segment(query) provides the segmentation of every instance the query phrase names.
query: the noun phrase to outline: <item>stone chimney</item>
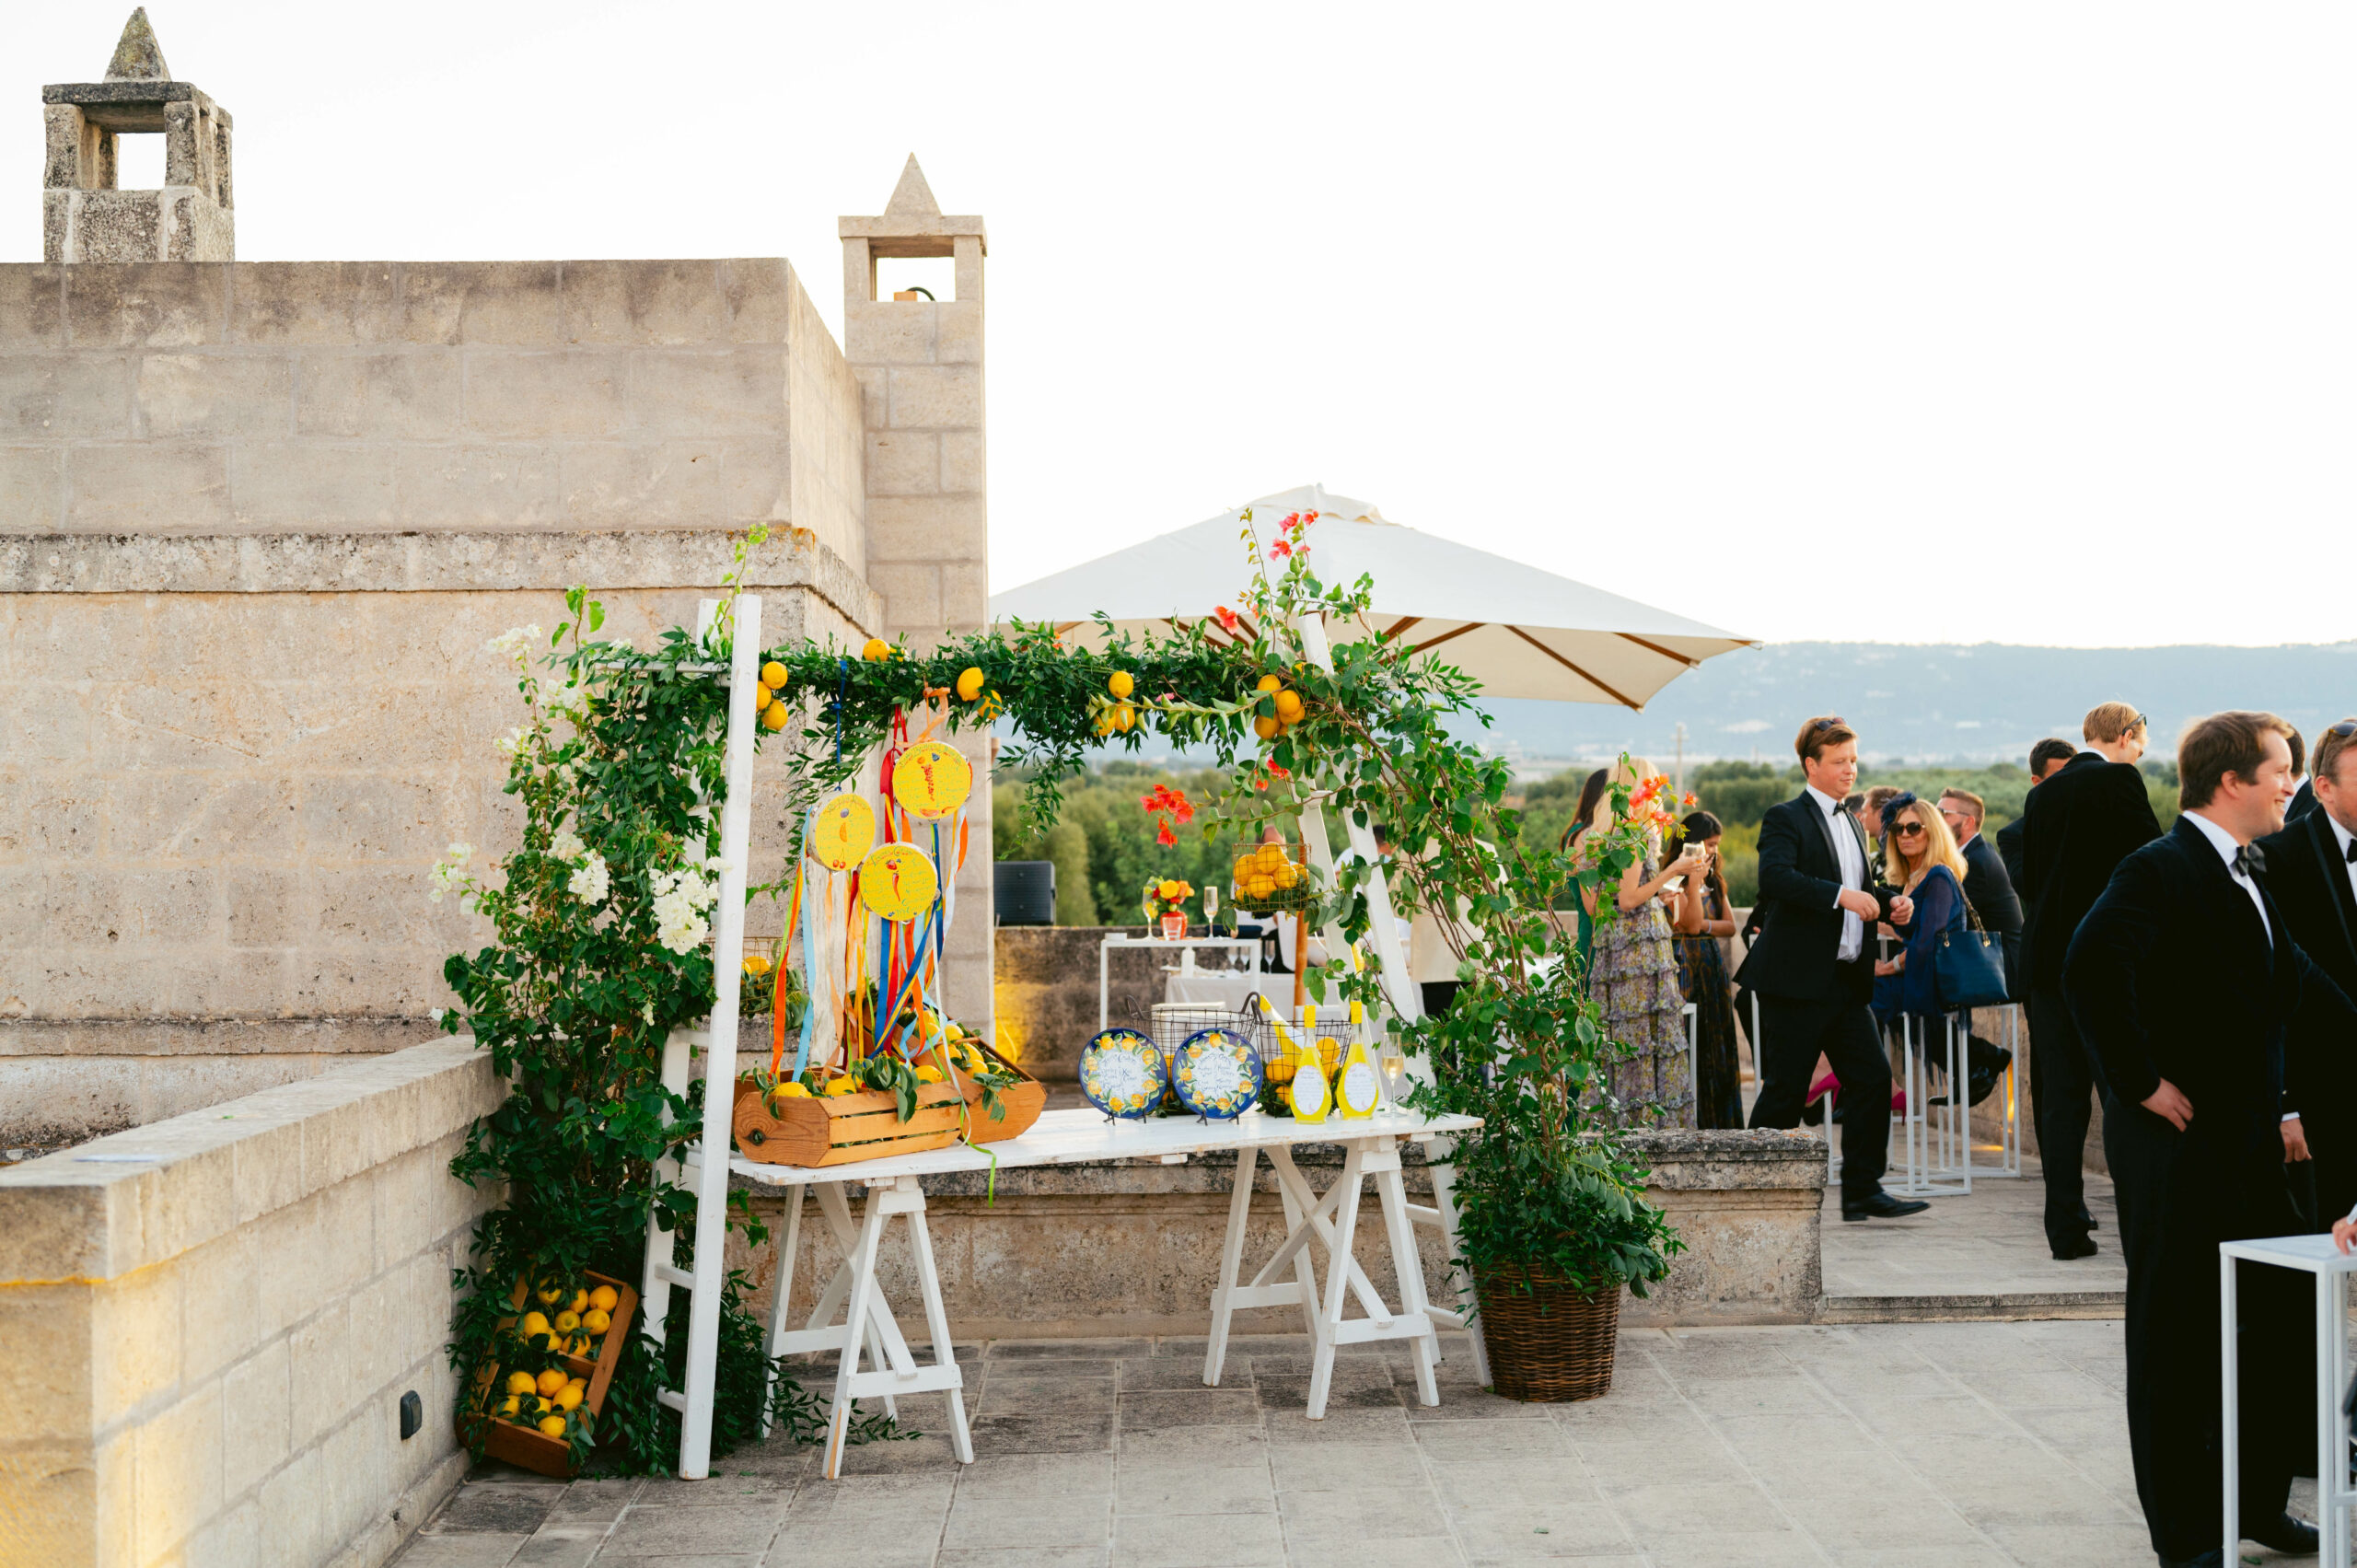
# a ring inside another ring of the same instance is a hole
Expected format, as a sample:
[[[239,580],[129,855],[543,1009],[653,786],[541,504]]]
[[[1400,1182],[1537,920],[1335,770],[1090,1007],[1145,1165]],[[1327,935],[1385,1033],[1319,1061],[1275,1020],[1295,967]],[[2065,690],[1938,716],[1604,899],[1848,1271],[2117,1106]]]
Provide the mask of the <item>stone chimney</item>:
[[[191,84],[172,79],[143,6],[134,11],[100,82],[56,84],[42,88],[48,139],[43,200],[44,259],[47,262],[227,261],[234,259],[230,115]],[[117,137],[122,133],[164,134],[166,141],[166,184],[158,191],[117,190]]]

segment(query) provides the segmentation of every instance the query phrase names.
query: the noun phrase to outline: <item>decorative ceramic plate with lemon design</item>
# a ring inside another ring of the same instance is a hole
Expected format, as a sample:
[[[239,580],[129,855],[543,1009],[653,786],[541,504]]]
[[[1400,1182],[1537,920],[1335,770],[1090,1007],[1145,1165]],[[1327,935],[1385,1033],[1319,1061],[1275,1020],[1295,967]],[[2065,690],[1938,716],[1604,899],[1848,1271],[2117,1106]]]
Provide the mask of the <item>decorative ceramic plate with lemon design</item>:
[[[1079,1083],[1087,1100],[1109,1117],[1136,1120],[1151,1114],[1162,1100],[1167,1084],[1166,1063],[1161,1050],[1150,1040],[1133,1030],[1116,1028],[1098,1032],[1085,1047],[1078,1066]]]
[[[1199,1031],[1186,1040],[1171,1060],[1171,1082],[1178,1098],[1186,1109],[1213,1120],[1233,1119],[1254,1107],[1262,1086],[1262,1071],[1258,1053],[1242,1032],[1214,1028]]]

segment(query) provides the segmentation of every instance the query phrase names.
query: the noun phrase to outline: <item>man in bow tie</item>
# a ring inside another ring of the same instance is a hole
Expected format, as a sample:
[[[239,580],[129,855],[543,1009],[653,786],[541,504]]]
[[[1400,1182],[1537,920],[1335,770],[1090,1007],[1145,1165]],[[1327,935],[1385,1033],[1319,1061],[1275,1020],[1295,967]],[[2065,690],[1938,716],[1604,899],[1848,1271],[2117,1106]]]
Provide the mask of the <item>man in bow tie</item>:
[[[2287,1030],[2357,1030],[2357,1011],[2295,943],[2288,918],[2258,877],[2271,857],[2253,842],[2281,830],[2290,790],[2289,726],[2273,714],[2231,711],[2197,722],[2178,749],[2181,816],[2171,832],[2126,857],[2070,941],[2061,982],[2073,1020],[2098,1060],[2105,1090],[2104,1132],[2127,1262],[2127,1414],[2138,1489],[2154,1549],[2164,1565],[2222,1564],[2238,1549],[2223,1539],[2218,1245],[2228,1240],[2286,1235],[2300,1229],[2285,1182],[2281,1122]],[[2244,1267],[2240,1300],[2239,1514],[2242,1536],[2287,1553],[2316,1552],[2318,1532],[2284,1512],[2290,1481],[2304,1451],[2313,1458],[2314,1336],[2304,1278],[2278,1269]]]
[[[1826,714],[1805,722],[1795,741],[1807,788],[1765,812],[1759,836],[1759,892],[1770,913],[1736,978],[1759,996],[1759,1039],[1754,1042],[1761,1084],[1748,1125],[1757,1128],[1797,1127],[1814,1063],[1821,1051],[1840,1081],[1843,1220],[1898,1217],[1923,1211],[1926,1202],[1896,1199],[1880,1186],[1888,1154],[1891,1077],[1888,1061],[1869,1010],[1874,978],[1871,939],[1875,923],[1912,923],[1913,900],[1875,875],[1864,833],[1843,804],[1858,775],[1857,735],[1841,718]]]
[[[2316,809],[2258,843],[2266,859],[2261,879],[2282,912],[2293,939],[2345,994],[2357,999],[2357,717],[2331,726],[2316,738],[2309,784]],[[2286,1040],[2286,1086],[2282,1136],[2287,1162],[2310,1161],[2314,1188],[2313,1223],[2321,1229],[2357,1206],[2357,1041],[2322,1029],[2295,1028]]]
[[[2146,716],[2126,702],[2107,702],[2088,712],[2084,722],[2084,748],[2027,794],[2023,817],[2023,900],[2028,910],[2023,941],[2030,1031],[2032,1098],[2044,1184],[2044,1227],[2053,1258],[2065,1260],[2096,1255],[2095,1220],[2084,1202],[2083,1156],[2099,1080],[2062,997],[2063,958],[2080,921],[2103,891],[2124,855],[2160,836],[2138,763],[2146,747]]]

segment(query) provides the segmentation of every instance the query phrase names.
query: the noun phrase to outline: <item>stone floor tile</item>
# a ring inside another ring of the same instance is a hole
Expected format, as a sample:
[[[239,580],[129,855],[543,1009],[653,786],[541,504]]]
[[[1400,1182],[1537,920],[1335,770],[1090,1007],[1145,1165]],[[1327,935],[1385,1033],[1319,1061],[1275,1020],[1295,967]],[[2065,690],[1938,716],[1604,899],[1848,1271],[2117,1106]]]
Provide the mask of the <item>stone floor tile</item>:
[[[958,1478],[966,1468],[945,1456],[942,1464],[935,1469],[904,1472],[843,1476],[832,1481],[817,1475],[798,1492],[788,1512],[796,1515],[839,1508],[859,1508],[882,1513],[905,1513],[931,1509],[937,1514],[947,1510]]]
[[[1586,1557],[1608,1551],[1631,1550],[1637,1544],[1612,1510],[1596,1504],[1566,1503],[1488,1508],[1452,1508],[1447,1512],[1453,1530],[1468,1557],[1476,1561],[1519,1557]]]
[[[528,1539],[511,1562],[513,1568],[588,1568],[604,1546],[609,1527],[601,1523],[583,1526],[545,1526]]]
[[[1336,1443],[1409,1442],[1413,1438],[1404,1411],[1395,1407],[1389,1410],[1348,1410],[1332,1411],[1319,1421],[1309,1421],[1301,1409],[1263,1409],[1262,1426],[1272,1445]]]
[[[1771,1534],[1757,1532],[1695,1532],[1648,1540],[1645,1561],[1654,1568],[1823,1568],[1825,1555],[1806,1536],[1798,1533]]]
[[[446,1535],[479,1533],[528,1536],[540,1527],[566,1489],[562,1486],[529,1486],[501,1482],[470,1482],[457,1490],[444,1508],[424,1527],[426,1534]]]
[[[1411,1423],[1411,1431],[1431,1463],[1452,1464],[1568,1452],[1566,1436],[1554,1421],[1431,1421]]]
[[[709,1478],[695,1481],[674,1480],[655,1481],[637,1502],[676,1507],[740,1507],[751,1504],[782,1506],[794,1499],[801,1483],[799,1478],[721,1473],[717,1469]]]
[[[982,1550],[944,1550],[935,1560],[935,1568],[1103,1568],[1109,1558],[1109,1546],[1099,1545],[1091,1547],[1042,1548]]]
[[[969,1414],[980,1411],[1004,1411],[1109,1410],[1118,1394],[1118,1386],[1112,1378],[1039,1376],[1001,1373],[989,1378],[976,1396],[969,1396]]]
[[[1882,1545],[1867,1548],[1845,1548],[1833,1551],[1830,1554],[1839,1568],[2014,1568],[2015,1559],[1992,1544],[1982,1543],[1945,1545]],[[2143,1554],[2148,1565],[2152,1553]]]
[[[1836,1399],[1802,1377],[1786,1372],[1737,1378],[1704,1377],[1677,1377],[1678,1388],[1690,1402],[1701,1408],[1724,1413],[1831,1413],[1840,1408]]]
[[[1284,1568],[1285,1539],[1276,1515],[1270,1515],[1157,1516],[1117,1519],[1114,1529],[1110,1568]]]
[[[1123,1473],[1135,1467],[1159,1464],[1220,1466],[1266,1465],[1269,1447],[1268,1438],[1257,1418],[1248,1425],[1175,1427],[1120,1431],[1118,1441],[1119,1460]]]
[[[1701,1532],[1730,1535],[1782,1533],[1794,1527],[1784,1510],[1760,1488],[1733,1477],[1709,1481],[1699,1475],[1692,1480],[1606,1492],[1610,1504],[1640,1539],[1649,1544],[1665,1537]]]
[[[1275,1492],[1352,1490],[1397,1484],[1426,1487],[1426,1466],[1417,1447],[1411,1444],[1336,1444],[1298,1445],[1271,1448],[1269,1466]]]
[[[1432,1466],[1432,1484],[1444,1507],[1451,1510],[1541,1507],[1601,1501],[1602,1494],[1585,1466],[1577,1460],[1555,1455],[1538,1455],[1514,1458],[1493,1459],[1476,1465]]]
[[[1183,1357],[1192,1355],[1199,1363],[1207,1351],[1209,1342],[1208,1335],[1157,1337],[1154,1342],[1154,1353],[1158,1356]]]
[[[1783,1500],[1803,1530],[1829,1550],[1867,1549],[1902,1544],[1918,1547],[1971,1546],[1985,1542],[1987,1536],[1939,1498],[1902,1493],[1887,1498],[1867,1491],[1840,1498],[1817,1498],[1786,1494]]]
[[[987,1454],[978,1448],[975,1463],[960,1467],[956,1479],[956,1497],[960,1500],[982,1497],[1047,1495],[1060,1498],[1105,1497],[1114,1493],[1115,1458],[1112,1453],[1052,1453],[1020,1455]]]
[[[1289,1568],[1457,1568],[1465,1561],[1453,1537],[1396,1537],[1353,1539],[1314,1534],[1306,1537],[1288,1528],[1286,1559]]]
[[[1479,1388],[1441,1388],[1439,1404],[1427,1406],[1421,1403],[1412,1384],[1394,1386],[1400,1405],[1408,1411],[1411,1422],[1461,1420],[1510,1420],[1550,1421],[1552,1403],[1507,1399]]]
[[[607,1551],[615,1556],[765,1551],[785,1522],[785,1509],[780,1505],[752,1504],[735,1509],[641,1504],[633,1504],[612,1527]]]
[[[1109,1451],[1116,1424],[1111,1411],[1101,1413],[990,1413],[975,1417],[970,1426],[977,1457],[984,1451],[1003,1455],[1043,1453],[1076,1453]]]
[[[1010,1377],[1082,1379],[1112,1385],[1117,1383],[1121,1357],[1059,1358],[1023,1359],[967,1365],[967,1380],[970,1388],[986,1385],[990,1379]]]
[[[1729,1476],[1731,1484],[1737,1484],[1741,1474],[1728,1447],[1714,1440],[1707,1443],[1628,1444],[1581,1449],[1579,1460],[1592,1485],[1608,1499],[1651,1487],[1680,1485],[1710,1478]]]
[[[1563,1559],[1517,1554],[1510,1557],[1469,1560],[1469,1568],[1560,1568]],[[1619,1553],[1602,1555],[1589,1555],[1579,1559],[1579,1568],[1652,1568],[1651,1560],[1642,1555]]]
[[[1843,1401],[1847,1411],[1877,1435],[1887,1439],[1912,1435],[2014,1435],[2019,1430],[1988,1404],[1975,1397],[1960,1395],[1918,1399],[1891,1399],[1859,1397]]]
[[[2141,1518],[2130,1528],[2082,1524],[2061,1524],[2046,1526],[1993,1526],[1987,1533],[2013,1560],[2027,1568],[2150,1568],[2156,1558]],[[2264,1560],[2273,1556],[2246,1545],[2243,1556]]]
[[[1187,1358],[1164,1356],[1124,1358],[1116,1363],[1120,1390],[1125,1393],[1147,1389],[1198,1389],[1207,1387],[1202,1378],[1202,1362],[1200,1355]],[[1241,1387],[1248,1384],[1248,1374],[1238,1376],[1237,1368],[1224,1368],[1222,1380]]]
[[[1986,1532],[2001,1526],[2036,1527],[2136,1522],[2142,1516],[2113,1494],[2075,1473],[2060,1471],[2049,1474],[1968,1475],[1933,1477],[1933,1484],[1950,1504],[1970,1522]]]
[[[1278,1510],[1269,1468],[1264,1462],[1244,1466],[1124,1465],[1113,1496],[1116,1516],[1272,1514]],[[1322,1453],[1329,1450],[1306,1447],[1303,1452]]]
[[[570,1484],[550,1508],[544,1521],[547,1526],[612,1522],[629,1504],[637,1499],[645,1485],[643,1480],[636,1478],[579,1480]]]
[[[1406,1400],[1387,1375],[1372,1377],[1362,1376],[1347,1384],[1339,1377],[1329,1388],[1327,1408],[1330,1411],[1345,1410],[1398,1410],[1412,1400],[1412,1386]],[[1306,1411],[1310,1381],[1309,1376],[1256,1376],[1255,1382],[1262,1409]],[[1372,1370],[1378,1375],[1387,1371],[1379,1365]]]
[[[528,1538],[520,1534],[474,1533],[450,1535],[428,1535],[422,1532],[413,1538],[397,1560],[402,1568],[507,1568]]]
[[[594,1562],[594,1568],[761,1568],[764,1559],[761,1553],[704,1553],[621,1556],[602,1551]],[[895,1562],[891,1568],[905,1568],[904,1564]]]
[[[1197,1388],[1190,1390],[1155,1390],[1120,1395],[1118,1405],[1119,1421],[1122,1431],[1202,1425],[1239,1425],[1262,1408],[1254,1389]]]
[[[1861,1423],[1844,1415],[1744,1412],[1713,1418],[1711,1423],[1718,1435],[1740,1455],[1777,1447],[1818,1454],[1875,1448],[1881,1441]]]
[[[921,1473],[956,1463],[946,1433],[935,1433],[920,1437],[845,1446],[839,1469],[842,1477]],[[821,1470],[810,1471],[813,1480],[823,1480]]]
[[[1447,1535],[1448,1520],[1428,1483],[1420,1474],[1382,1479],[1378,1484],[1331,1490],[1283,1490],[1278,1494],[1279,1513],[1284,1523],[1289,1548],[1309,1536],[1347,1542]]]
[[[1949,1374],[1960,1388],[2005,1410],[2020,1407],[2052,1407],[2106,1411],[2119,1416],[2122,1403],[2118,1392],[2074,1367],[2025,1371],[1968,1368]]]
[[[1105,1339],[1024,1340],[999,1340],[989,1342],[987,1358],[992,1364],[1061,1359],[1106,1361],[1153,1355],[1155,1343],[1149,1339]]]
[[[952,1504],[940,1539],[943,1550],[998,1550],[1023,1548],[1101,1546],[1110,1535],[1112,1517],[1110,1495],[1073,1499],[1042,1491],[1030,1496],[958,1497]]]

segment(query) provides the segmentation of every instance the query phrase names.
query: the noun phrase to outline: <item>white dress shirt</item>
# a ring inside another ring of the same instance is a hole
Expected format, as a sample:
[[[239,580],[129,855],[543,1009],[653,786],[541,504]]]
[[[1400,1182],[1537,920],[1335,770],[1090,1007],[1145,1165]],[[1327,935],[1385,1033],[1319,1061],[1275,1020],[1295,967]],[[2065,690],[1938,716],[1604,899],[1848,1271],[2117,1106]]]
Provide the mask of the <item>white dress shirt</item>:
[[[1864,890],[1865,887],[1865,864],[1857,831],[1840,817],[1841,802],[1809,785],[1805,791],[1825,816],[1834,842],[1843,887]],[[1863,919],[1852,911],[1844,910],[1841,934],[1837,951],[1838,961],[1848,962],[1857,959],[1862,952],[1864,930]]]
[[[2350,863],[2348,856],[2352,835],[2319,806],[2318,812],[2324,817],[2333,834],[2338,853],[2341,857],[2345,871],[2351,882],[2353,894],[2357,894],[2357,863]]]
[[[2183,814],[2204,833],[2225,863],[2230,876],[2248,895],[2272,947],[2271,923],[2268,918],[2263,899],[2254,880],[2247,873],[2235,871],[2232,863],[2240,846],[2230,833],[2198,811],[2188,811]]]

